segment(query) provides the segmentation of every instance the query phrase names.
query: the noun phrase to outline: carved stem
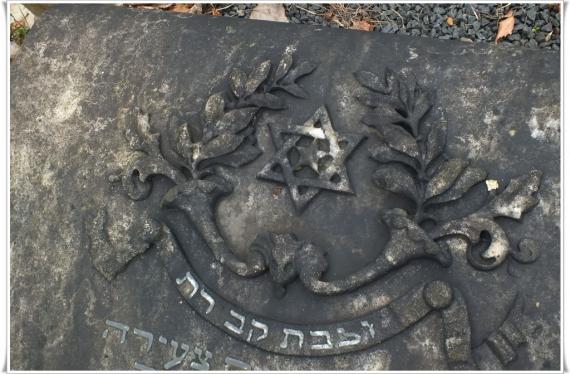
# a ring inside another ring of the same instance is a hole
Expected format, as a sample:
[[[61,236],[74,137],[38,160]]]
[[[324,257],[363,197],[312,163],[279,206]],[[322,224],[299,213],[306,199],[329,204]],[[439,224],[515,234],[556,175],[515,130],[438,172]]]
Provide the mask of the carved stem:
[[[371,264],[343,279],[326,282],[320,281],[322,273],[316,266],[313,270],[310,266],[301,270],[300,277],[304,284],[315,293],[331,295],[353,290],[383,276],[392,270],[397,269],[405,265],[411,260],[419,258],[431,258],[437,261],[443,266],[449,266],[451,262],[451,257],[448,250],[432,241],[425,231],[409,218],[403,210],[395,209],[384,213],[382,220],[387,224],[391,231],[391,237],[382,254]]]
[[[201,235],[217,260],[238,275],[246,277],[252,277],[262,274],[266,269],[265,262],[261,254],[255,252],[250,259],[250,263],[246,263],[236,256],[228,247],[220,232],[215,219],[214,212],[215,202],[219,196],[228,192],[231,187],[223,185],[221,182],[216,182],[205,180],[193,180],[186,184],[173,187],[165,196],[163,202],[164,206],[171,206],[182,210],[193,225]]]
[[[396,267],[383,256],[379,256],[374,263],[369,265],[350,275],[343,279],[326,282],[314,277],[314,274],[307,274],[301,273],[300,278],[304,285],[314,293],[324,295],[334,295],[354,290],[374,280],[403,265],[403,263]]]

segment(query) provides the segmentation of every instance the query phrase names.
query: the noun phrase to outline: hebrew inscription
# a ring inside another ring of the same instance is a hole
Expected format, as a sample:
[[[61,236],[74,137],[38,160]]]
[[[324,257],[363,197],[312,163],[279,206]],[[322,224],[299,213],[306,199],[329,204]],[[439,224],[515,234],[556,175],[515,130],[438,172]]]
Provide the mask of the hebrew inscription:
[[[202,371],[211,370],[210,361],[213,357],[213,353],[206,349],[203,349],[197,346],[192,349],[190,345],[186,343],[178,343],[175,339],[170,340],[170,344],[168,344],[169,340],[161,335],[158,340],[160,344],[170,349],[171,353],[161,368],[154,368],[140,362],[134,362],[133,367],[136,370],[146,371],[165,370],[170,370],[179,368],[187,359],[192,370],[198,370]],[[251,370],[252,366],[246,362],[233,357],[226,356],[224,360],[225,362],[225,370]],[[137,328],[133,328],[133,335],[145,338],[146,342],[146,354],[150,353],[154,336],[152,333]],[[127,332],[131,329],[128,325],[111,320],[107,320],[105,325],[117,328],[121,331],[121,337],[120,344],[124,344],[127,340]],[[106,328],[101,336],[106,340],[109,336],[109,332]]]

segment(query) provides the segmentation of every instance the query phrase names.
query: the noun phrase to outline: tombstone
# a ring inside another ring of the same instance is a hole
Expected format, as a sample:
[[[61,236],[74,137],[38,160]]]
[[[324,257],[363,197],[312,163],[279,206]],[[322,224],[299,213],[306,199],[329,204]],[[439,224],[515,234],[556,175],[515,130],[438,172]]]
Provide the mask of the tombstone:
[[[448,370],[560,370],[560,238],[559,54],[555,52],[256,21],[177,14],[102,6],[53,6],[38,20],[11,69],[11,188],[10,359],[11,369],[87,370],[250,370]]]

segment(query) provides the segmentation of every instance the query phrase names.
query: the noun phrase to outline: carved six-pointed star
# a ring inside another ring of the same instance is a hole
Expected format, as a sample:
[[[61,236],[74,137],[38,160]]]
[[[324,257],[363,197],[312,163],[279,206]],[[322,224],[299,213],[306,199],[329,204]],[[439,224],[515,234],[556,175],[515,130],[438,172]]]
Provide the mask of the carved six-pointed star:
[[[316,111],[303,125],[292,125],[280,123],[270,123],[269,127],[272,139],[276,149],[276,153],[257,175],[258,178],[285,184],[289,188],[291,197],[298,212],[302,211],[315,196],[322,190],[327,190],[348,193],[353,193],[345,164],[348,157],[363,139],[364,135],[348,133],[339,133],[333,128],[326,106],[321,106]],[[311,176],[300,176],[295,168],[306,166],[312,169],[315,175]],[[293,149],[299,153],[299,159],[293,163],[288,156]],[[300,142],[306,139],[312,141],[307,145]]]

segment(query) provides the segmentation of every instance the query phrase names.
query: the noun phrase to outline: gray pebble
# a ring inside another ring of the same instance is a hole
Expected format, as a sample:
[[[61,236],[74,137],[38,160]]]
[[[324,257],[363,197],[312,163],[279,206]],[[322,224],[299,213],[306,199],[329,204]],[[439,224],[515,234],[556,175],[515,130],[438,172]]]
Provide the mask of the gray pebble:
[[[550,32],[554,30],[553,29],[552,24],[549,23],[545,25],[542,28],[542,30],[546,32]]]

